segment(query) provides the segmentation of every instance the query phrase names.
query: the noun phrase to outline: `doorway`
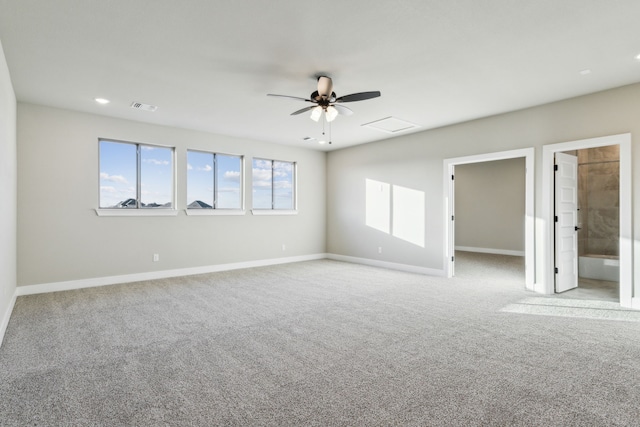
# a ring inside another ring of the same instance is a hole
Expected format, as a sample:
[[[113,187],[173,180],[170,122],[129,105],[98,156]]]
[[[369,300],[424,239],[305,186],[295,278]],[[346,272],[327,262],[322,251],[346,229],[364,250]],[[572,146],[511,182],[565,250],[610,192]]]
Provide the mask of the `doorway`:
[[[444,160],[443,175],[445,202],[444,223],[445,233],[445,242],[443,254],[445,277],[453,277],[455,270],[455,189],[454,178],[456,165],[460,165],[498,160],[518,158],[524,158],[525,162],[525,223],[524,227],[525,271],[525,288],[534,291],[535,276],[534,249],[534,148],[523,149],[453,158]]]
[[[606,146],[582,149],[556,153],[555,204],[556,233],[555,237],[556,255],[556,268],[560,269],[555,278],[555,290],[558,297],[598,300],[619,302],[619,184],[620,180],[619,153],[619,144]],[[570,269],[575,271],[575,275],[566,273],[561,261],[562,252],[558,250],[564,234],[569,235],[575,246],[569,253],[571,257],[569,265]],[[567,202],[561,201],[562,187],[566,184],[568,173],[561,171],[568,166],[576,173],[569,192],[575,196],[571,202],[573,209],[566,213]],[[570,222],[569,227],[560,225],[566,220]]]
[[[543,248],[544,277],[543,290],[547,295],[555,292],[557,262],[556,257],[555,187],[554,183],[555,173],[554,169],[556,154],[569,151],[602,147],[617,146],[619,150],[619,229],[618,241],[619,259],[619,301],[622,307],[632,307],[632,239],[631,228],[632,224],[631,209],[631,134],[616,135],[547,145],[543,146],[543,194],[542,198],[543,208],[543,222],[545,226]],[[564,261],[578,263],[578,258]]]

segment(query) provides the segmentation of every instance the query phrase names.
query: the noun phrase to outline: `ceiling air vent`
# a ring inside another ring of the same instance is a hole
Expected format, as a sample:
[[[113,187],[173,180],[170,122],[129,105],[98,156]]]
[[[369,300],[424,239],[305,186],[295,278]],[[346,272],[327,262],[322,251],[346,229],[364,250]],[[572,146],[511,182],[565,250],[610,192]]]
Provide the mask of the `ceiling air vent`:
[[[158,107],[156,106],[151,105],[138,102],[132,102],[131,107],[132,108],[151,112],[155,112],[156,111]]]
[[[380,131],[393,134],[395,133],[404,132],[409,130],[414,129],[420,126],[394,117],[388,117],[368,123],[361,125]]]

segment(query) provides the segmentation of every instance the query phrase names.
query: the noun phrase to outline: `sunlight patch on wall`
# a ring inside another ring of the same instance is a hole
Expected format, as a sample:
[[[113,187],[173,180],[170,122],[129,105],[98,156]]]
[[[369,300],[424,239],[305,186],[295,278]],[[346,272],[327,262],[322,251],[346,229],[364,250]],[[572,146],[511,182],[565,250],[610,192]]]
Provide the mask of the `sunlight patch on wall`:
[[[425,220],[425,203],[424,192],[394,185],[392,193],[393,195],[393,225],[392,223],[393,236],[424,248]]]
[[[400,186],[374,180],[366,179],[366,203],[365,222],[367,226],[423,248],[425,244],[425,199],[424,192]]]

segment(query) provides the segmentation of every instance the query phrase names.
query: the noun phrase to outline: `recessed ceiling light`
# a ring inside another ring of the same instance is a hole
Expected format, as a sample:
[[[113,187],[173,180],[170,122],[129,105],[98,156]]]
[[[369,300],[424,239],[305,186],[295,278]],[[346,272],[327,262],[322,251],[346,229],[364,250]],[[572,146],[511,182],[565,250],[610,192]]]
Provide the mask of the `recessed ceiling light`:
[[[591,70],[589,69],[585,69],[580,71],[580,74],[584,76],[585,75],[591,74]]]
[[[110,101],[108,99],[102,98],[95,98],[95,101],[100,104],[105,105],[103,104],[108,104]]]
[[[327,143],[326,142],[325,140],[319,140],[319,142],[318,140],[319,144],[323,145]]]
[[[638,60],[640,60],[640,54],[636,55],[635,59]]]

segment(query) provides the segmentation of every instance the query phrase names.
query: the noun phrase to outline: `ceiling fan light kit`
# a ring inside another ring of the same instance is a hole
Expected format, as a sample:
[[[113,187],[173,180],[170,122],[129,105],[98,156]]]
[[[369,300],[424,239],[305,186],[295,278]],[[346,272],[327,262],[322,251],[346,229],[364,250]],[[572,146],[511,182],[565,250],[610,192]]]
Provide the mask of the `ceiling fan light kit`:
[[[321,106],[319,106],[311,108],[311,114],[310,118],[315,121],[318,122],[322,114],[323,110]]]
[[[298,115],[305,112],[311,111],[310,118],[317,122],[321,118],[323,111],[325,114],[325,118],[327,122],[332,122],[339,115],[349,115],[354,114],[352,110],[340,104],[347,102],[353,102],[366,100],[381,96],[380,91],[361,92],[347,95],[338,98],[333,90],[332,78],[325,76],[318,76],[317,90],[311,93],[310,97],[306,98],[284,95],[268,94],[268,96],[272,96],[288,98],[312,103],[316,105],[303,108],[290,114],[293,115]]]

